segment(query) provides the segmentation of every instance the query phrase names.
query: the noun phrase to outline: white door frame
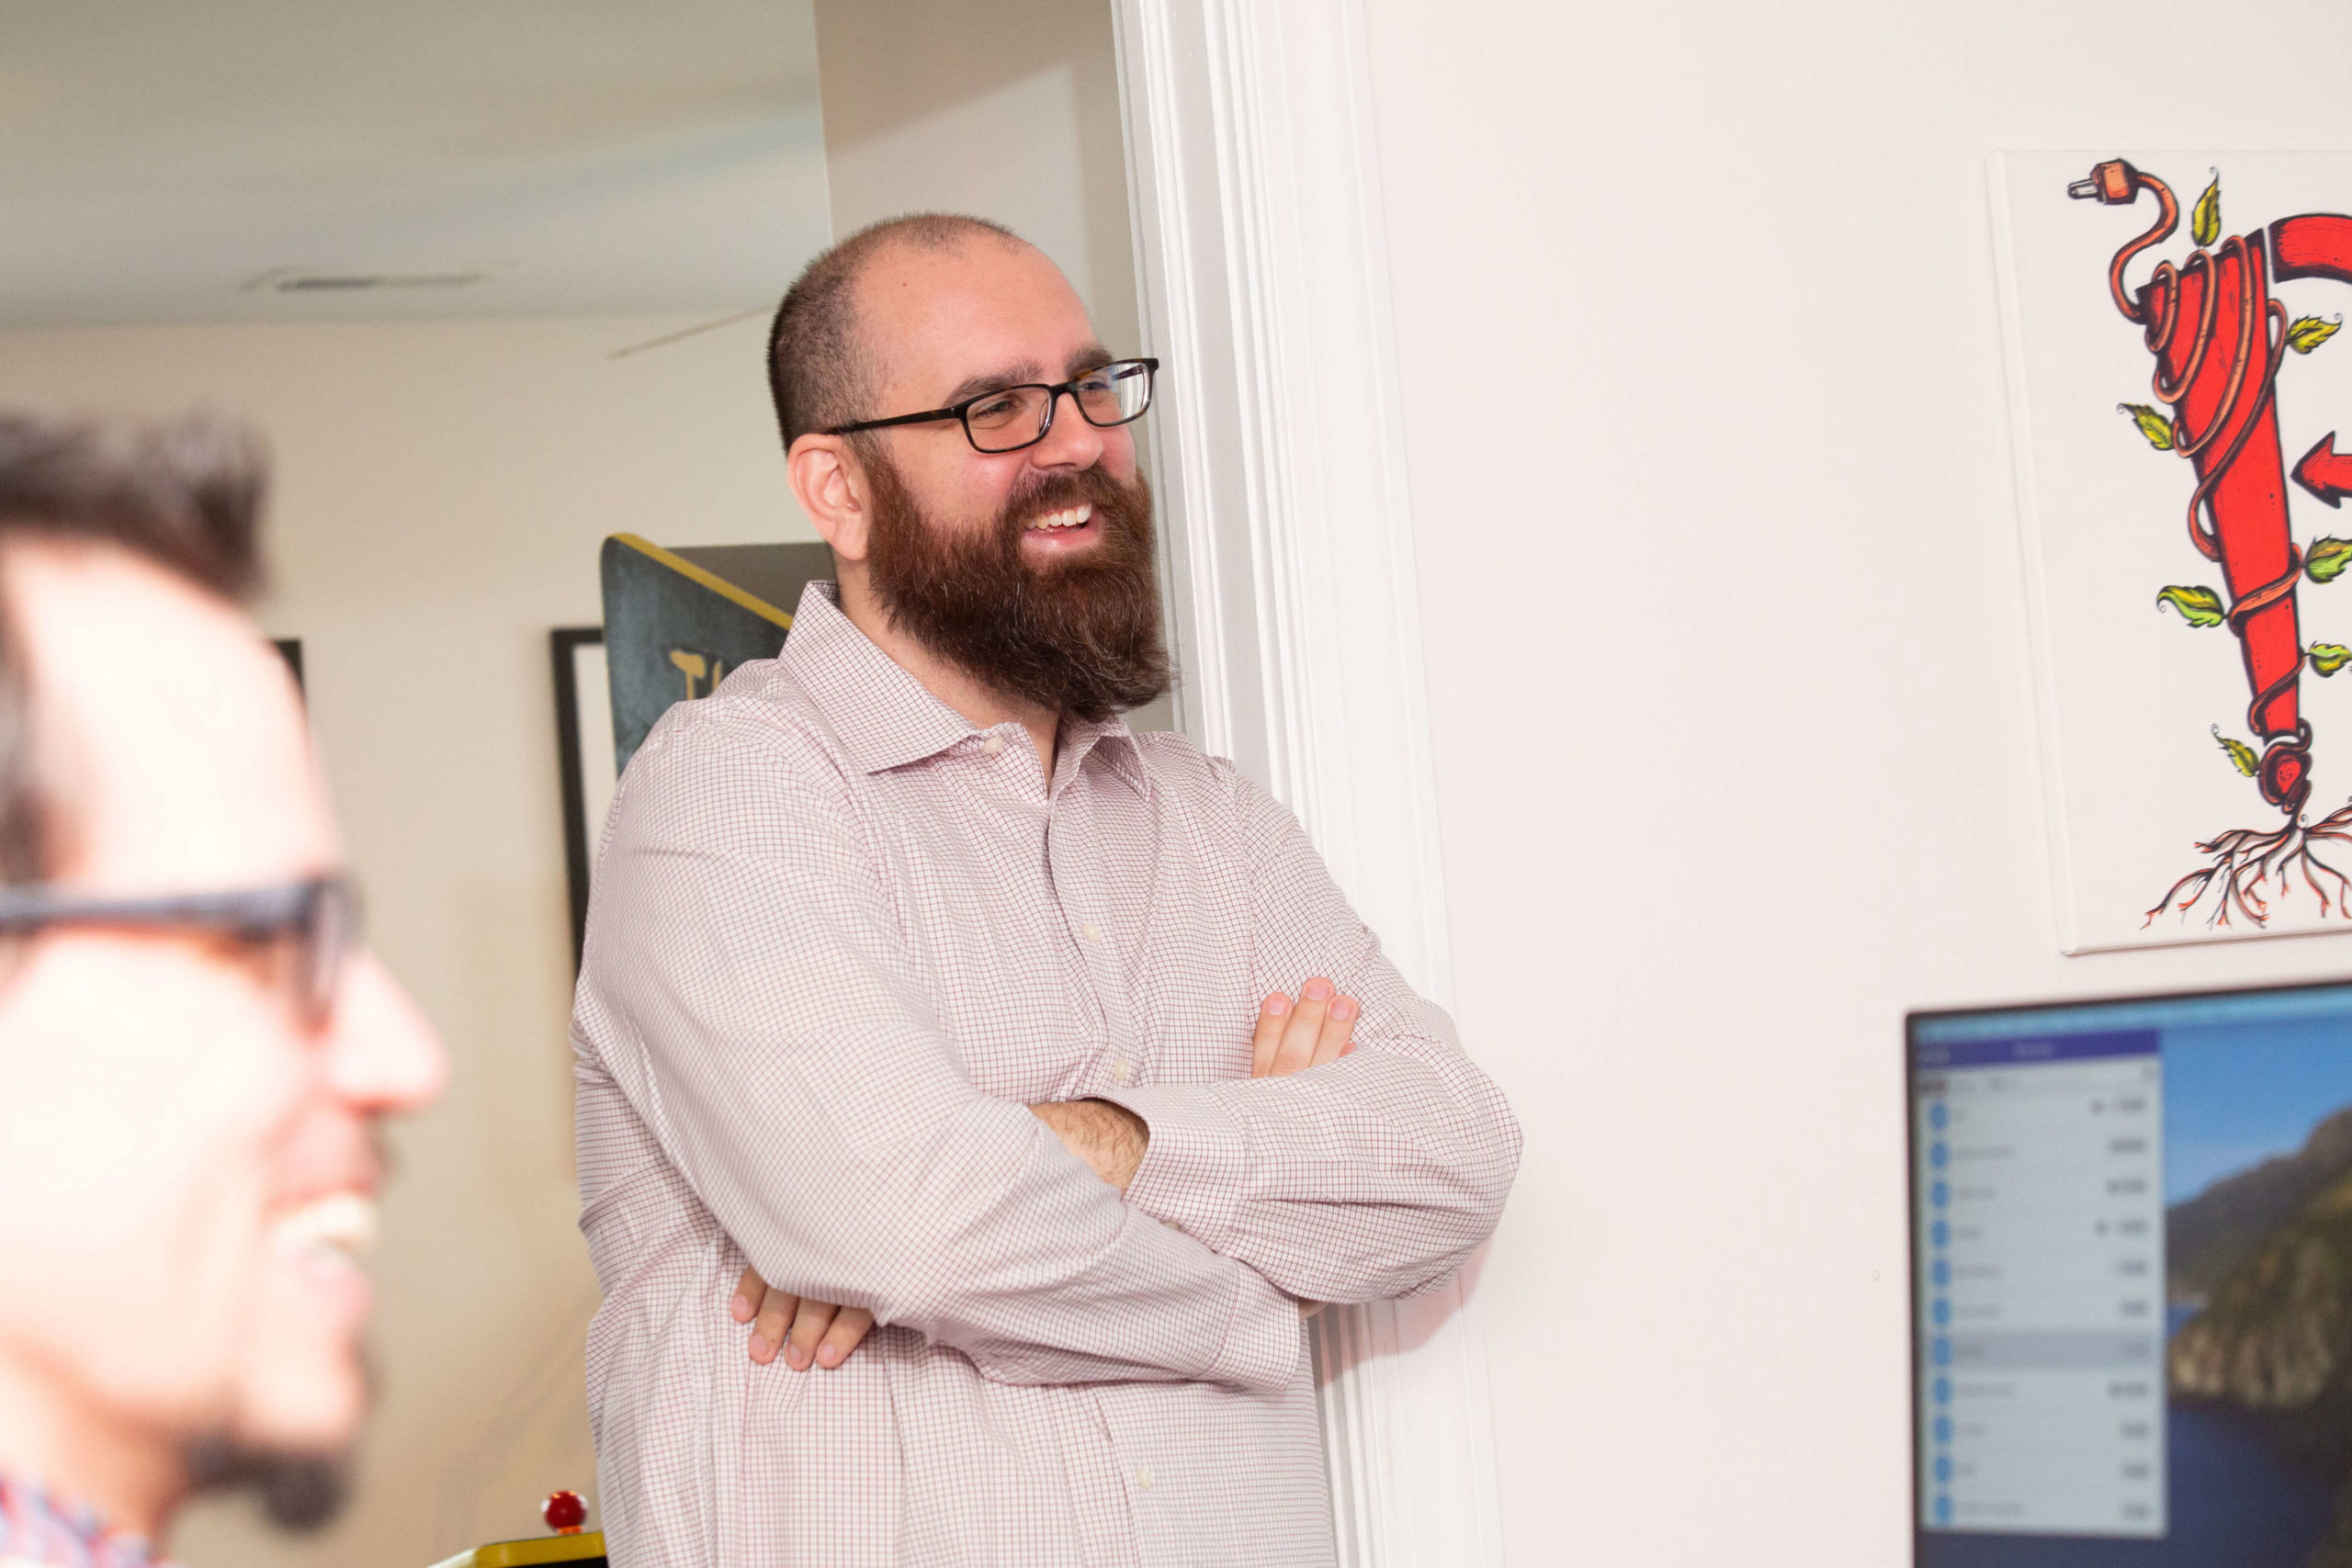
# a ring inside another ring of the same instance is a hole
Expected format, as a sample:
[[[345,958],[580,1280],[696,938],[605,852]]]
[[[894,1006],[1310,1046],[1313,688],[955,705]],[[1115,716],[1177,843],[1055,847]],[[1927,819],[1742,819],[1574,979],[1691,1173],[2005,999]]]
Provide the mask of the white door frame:
[[[1145,344],[1165,363],[1151,459],[1159,504],[1182,730],[1230,758],[1297,812],[1340,884],[1408,979],[1442,1004],[1451,1000],[1450,954],[1419,649],[1414,550],[1394,367],[1383,213],[1360,0],[1114,0]],[[1340,1560],[1351,1568],[1500,1568],[1486,1347],[1469,1291],[1458,1280],[1426,1297],[1321,1314],[1315,1337]]]

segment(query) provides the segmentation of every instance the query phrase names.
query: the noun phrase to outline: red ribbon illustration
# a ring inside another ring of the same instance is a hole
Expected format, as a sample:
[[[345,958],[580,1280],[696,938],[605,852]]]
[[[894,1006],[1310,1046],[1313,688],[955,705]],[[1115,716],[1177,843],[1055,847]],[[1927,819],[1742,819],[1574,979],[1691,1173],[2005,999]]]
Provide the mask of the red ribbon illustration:
[[[2300,815],[2311,791],[2312,728],[2299,714],[2300,678],[2305,663],[2296,597],[2306,561],[2291,536],[2275,382],[2290,342],[2287,311],[2270,293],[2271,278],[2328,277],[2352,283],[2352,217],[2315,213],[2283,219],[2250,235],[2233,234],[2207,250],[2218,229],[2218,182],[2211,193],[2212,233],[2199,232],[2197,252],[2179,268],[2165,260],[2136,290],[2126,285],[2131,262],[2176,232],[2180,207],[2167,184],[2119,159],[2100,164],[2068,194],[2120,207],[2150,192],[2160,206],[2155,223],[2116,253],[2108,272],[2111,299],[2155,356],[2154,396],[2171,410],[2169,446],[2192,463],[2197,480],[2187,512],[2187,532],[2198,551],[2220,566],[2229,598],[2226,619],[2239,644],[2251,694],[2246,721],[2264,747],[2253,770],[2264,798],[2287,815],[2288,826],[2267,834],[2238,829],[2197,846],[2211,863],[2177,881],[2148,918],[2174,907],[2185,913],[2212,891],[2221,895],[2211,923],[2226,925],[2233,907],[2257,925],[2267,923],[2266,883],[2275,875],[2283,892],[2299,868],[2325,912],[2331,904],[2346,911],[2352,881],[2314,854],[2314,840],[2352,841],[2352,807],[2307,826]],[[2333,507],[2337,500],[2332,432],[2297,466],[2296,478]]]

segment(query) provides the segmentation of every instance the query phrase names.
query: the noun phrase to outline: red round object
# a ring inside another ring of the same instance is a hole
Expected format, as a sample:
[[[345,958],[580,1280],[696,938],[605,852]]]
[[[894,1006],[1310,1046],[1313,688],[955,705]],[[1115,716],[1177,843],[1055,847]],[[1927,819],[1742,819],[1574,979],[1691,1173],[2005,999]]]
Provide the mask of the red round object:
[[[585,1521],[586,1511],[583,1500],[575,1493],[569,1490],[559,1490],[548,1496],[542,1505],[541,1515],[547,1526],[560,1534],[574,1534],[580,1531]]]

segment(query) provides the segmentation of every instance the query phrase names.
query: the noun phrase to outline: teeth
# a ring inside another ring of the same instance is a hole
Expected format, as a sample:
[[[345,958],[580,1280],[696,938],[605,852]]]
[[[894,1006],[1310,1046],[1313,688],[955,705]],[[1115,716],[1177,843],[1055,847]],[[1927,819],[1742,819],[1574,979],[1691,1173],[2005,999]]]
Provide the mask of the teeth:
[[[310,1258],[334,1257],[355,1261],[365,1258],[372,1248],[378,1235],[378,1211],[373,1201],[356,1191],[345,1191],[323,1196],[281,1216],[273,1226],[274,1240],[280,1252]]]
[[[1091,504],[1080,505],[1035,518],[1027,526],[1030,530],[1066,528],[1081,525],[1090,520],[1091,513]]]

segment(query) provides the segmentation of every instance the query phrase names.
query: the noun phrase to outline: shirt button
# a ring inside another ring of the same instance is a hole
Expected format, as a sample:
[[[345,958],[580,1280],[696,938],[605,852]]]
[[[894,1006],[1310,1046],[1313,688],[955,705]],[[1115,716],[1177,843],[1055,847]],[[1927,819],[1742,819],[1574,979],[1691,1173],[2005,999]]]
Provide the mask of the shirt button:
[[[1113,1075],[1116,1081],[1124,1084],[1129,1081],[1132,1072],[1132,1063],[1127,1059],[1123,1057],[1116,1060],[1113,1066]]]
[[[1003,749],[1005,742],[1001,735],[990,733],[984,738],[981,748],[984,754],[992,755],[1000,753]]]
[[[1138,1466],[1136,1472],[1136,1483],[1139,1490],[1148,1491],[1152,1488],[1154,1482],[1153,1474],[1148,1466]]]
[[[1102,936],[1100,928],[1091,922],[1081,925],[1081,935],[1088,942],[1101,942]]]

